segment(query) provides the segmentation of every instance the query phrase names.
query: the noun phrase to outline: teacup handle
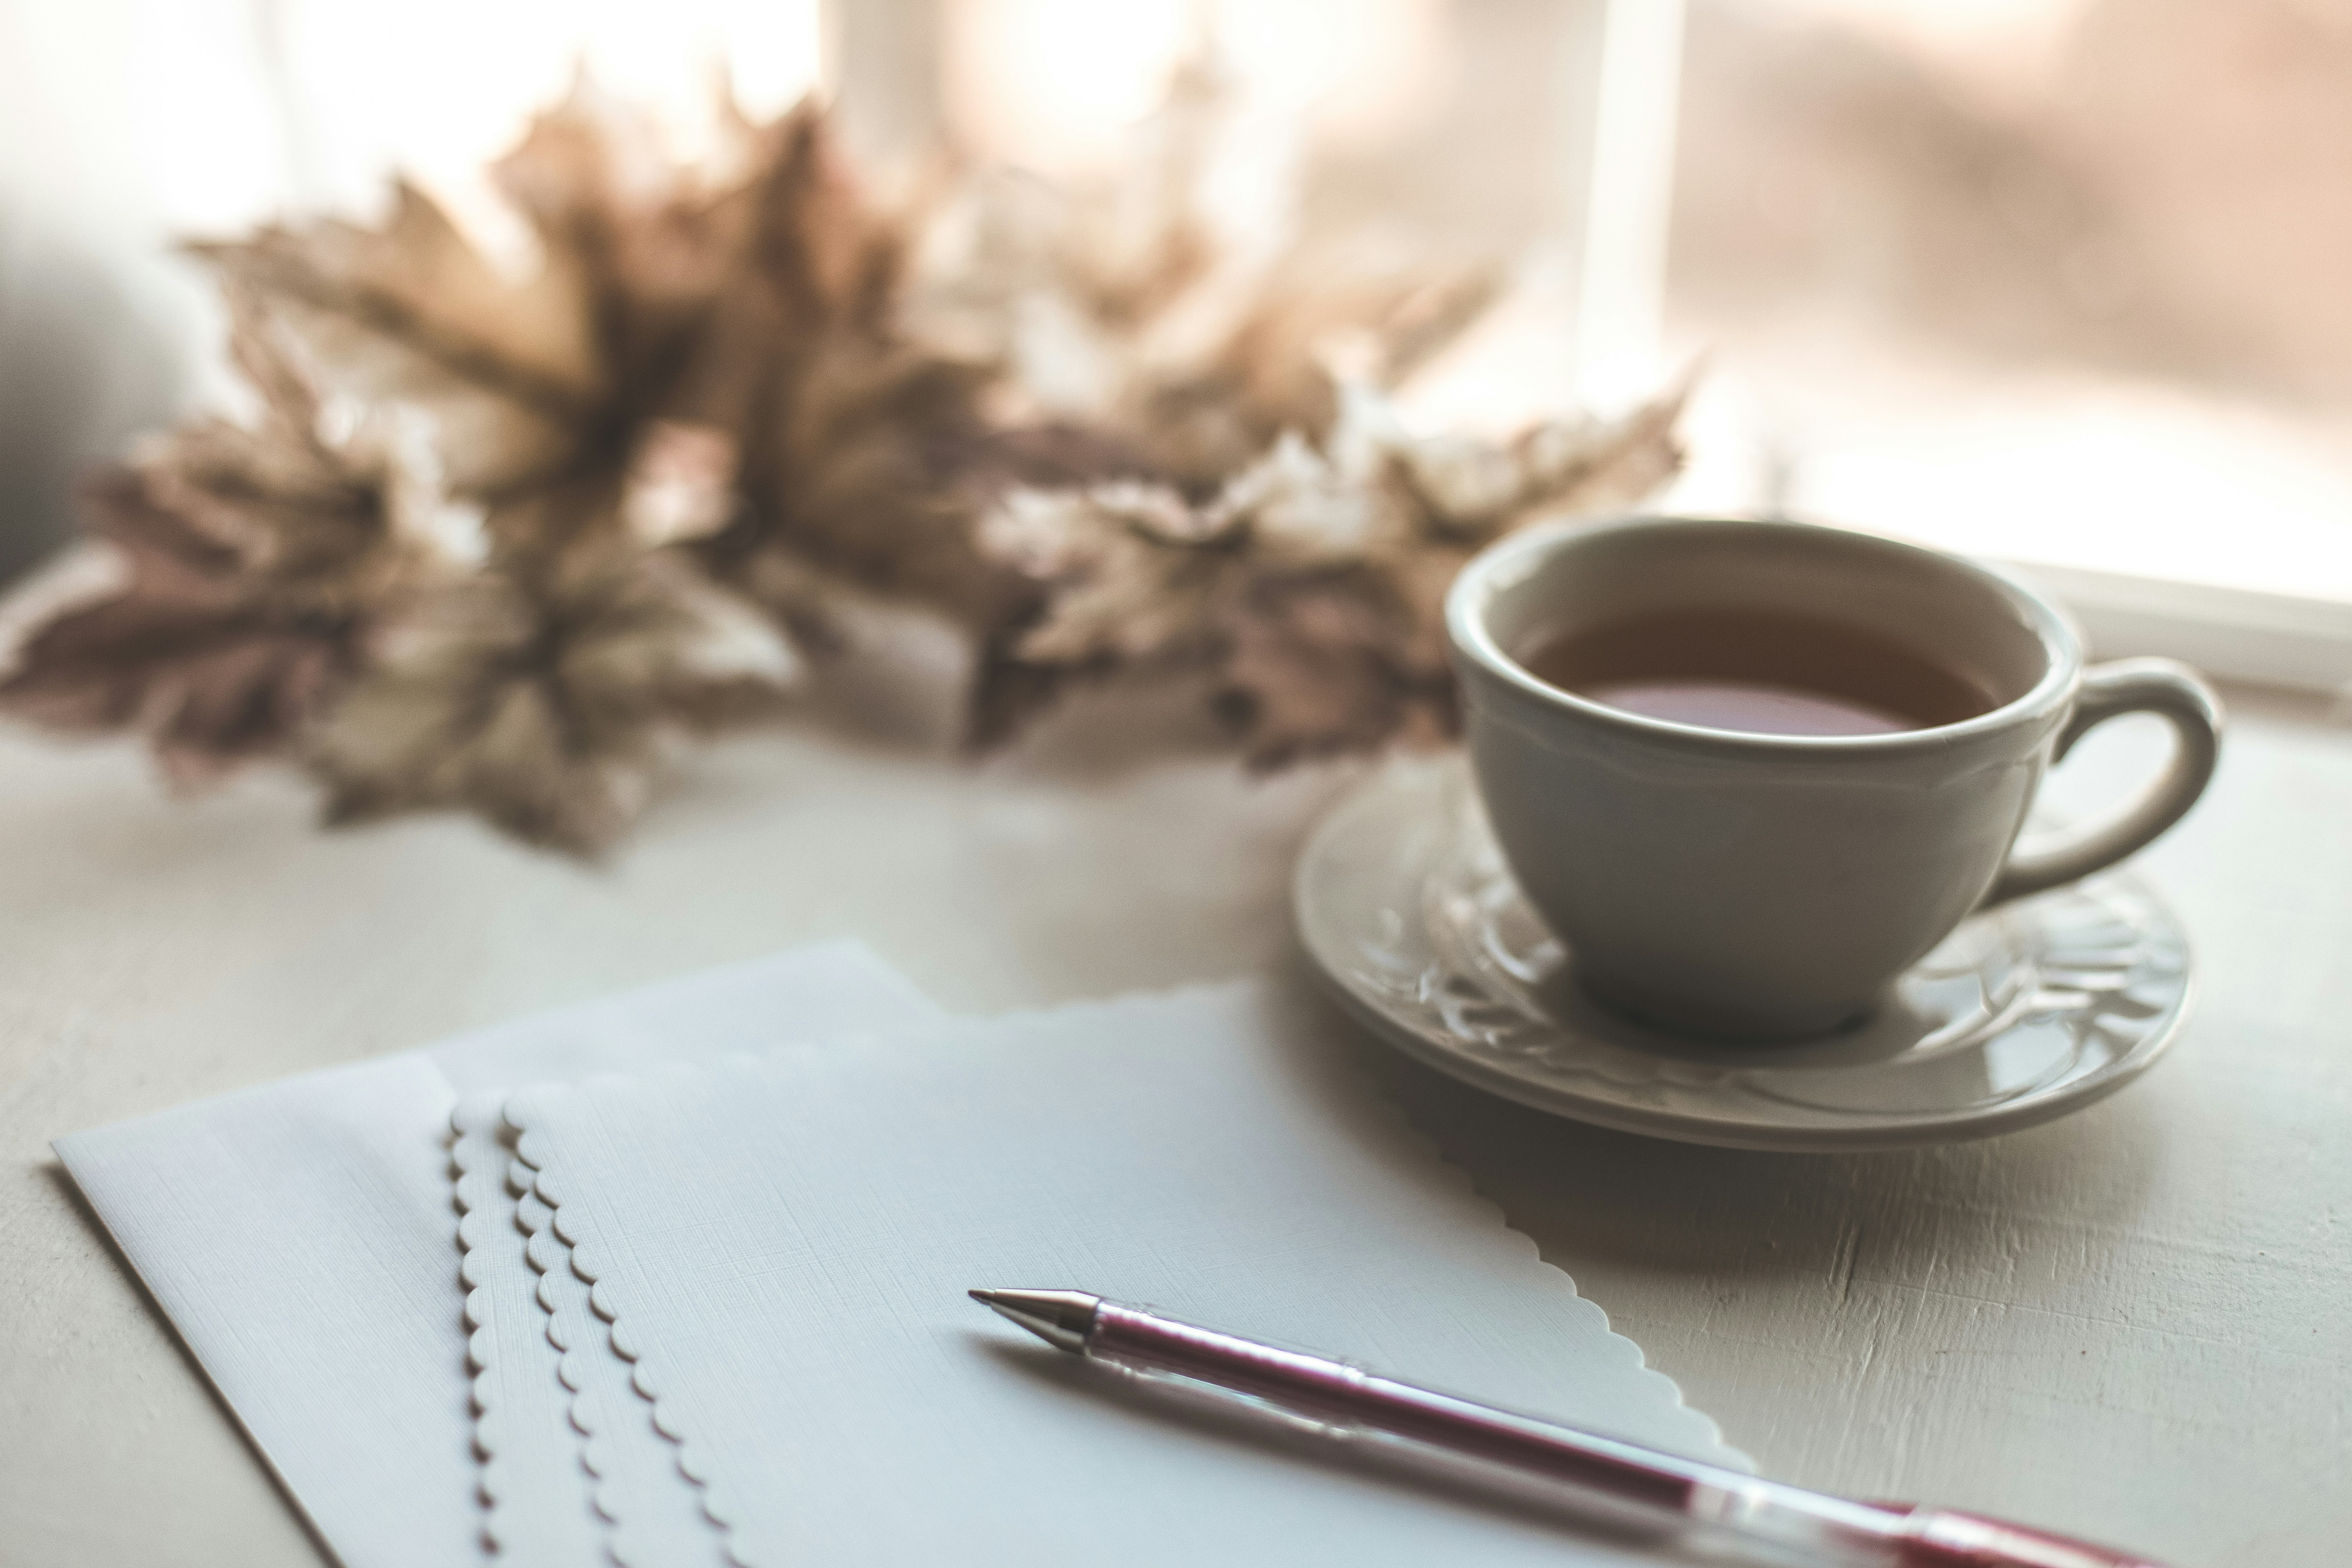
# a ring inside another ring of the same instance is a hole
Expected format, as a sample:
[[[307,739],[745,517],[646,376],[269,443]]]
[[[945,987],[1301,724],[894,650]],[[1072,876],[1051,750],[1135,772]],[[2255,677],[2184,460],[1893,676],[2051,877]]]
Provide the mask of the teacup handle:
[[[2095,666],[2084,672],[2074,712],[2055,744],[2052,762],[2061,761],[2085,732],[2105,721],[2131,712],[2153,712],[2169,722],[2178,745],[2164,773],[2119,815],[2067,835],[2063,841],[2028,854],[2014,854],[1979,907],[1988,906],[2076,880],[2135,853],[2176,823],[2199,798],[2214,771],[2224,713],[2217,695],[2190,668],[2166,658],[2133,658]]]

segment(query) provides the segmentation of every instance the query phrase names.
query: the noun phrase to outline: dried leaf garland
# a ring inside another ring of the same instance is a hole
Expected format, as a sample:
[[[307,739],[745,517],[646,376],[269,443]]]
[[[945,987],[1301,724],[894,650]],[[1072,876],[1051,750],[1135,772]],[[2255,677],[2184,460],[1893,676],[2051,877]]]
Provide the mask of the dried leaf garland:
[[[1007,740],[1074,680],[1128,671],[1200,671],[1255,766],[1448,732],[1454,717],[1438,610],[1454,570],[1483,542],[1535,517],[1630,501],[1675,470],[1677,395],[1616,424],[1556,421],[1505,443],[1408,434],[1381,395],[1466,325],[1493,292],[1486,268],[1412,263],[1274,228],[1247,238],[1211,219],[1205,195],[1229,105],[1213,68],[1187,67],[1129,178],[1071,194],[981,172],[887,210],[858,184],[812,105],[758,127],[728,111],[723,158],[699,169],[669,159],[645,118],[582,82],[493,171],[538,250],[519,271],[493,265],[423,192],[401,184],[382,222],[316,221],[193,247],[217,268],[236,308],[232,349],[261,404],[254,423],[193,420],[89,487],[89,524],[125,566],[119,587],[38,623],[0,684],[0,710],[63,727],[143,729],[175,777],[199,779],[256,756],[286,756],[318,778],[335,822],[417,809],[466,808],[529,842],[593,853],[625,830],[679,739],[776,715],[805,683],[845,597],[875,594],[921,602],[965,626],[980,650],[969,713],[976,743]]]
[[[421,196],[405,191],[378,244],[335,224],[206,251],[232,275],[269,289],[318,352],[342,365],[357,388],[436,409],[459,488],[487,508],[488,576],[401,624],[378,668],[352,688],[304,752],[339,821],[425,806],[468,805],[520,837],[574,850],[601,847],[635,816],[671,734],[772,715],[800,676],[797,637],[821,633],[822,568],[872,572],[877,548],[853,529],[913,512],[934,531],[949,531],[908,453],[959,412],[970,377],[898,344],[887,331],[895,235],[860,212],[809,107],[764,130],[739,126],[747,175],[716,190],[656,155],[649,126],[583,84],[498,165],[499,184],[531,225],[542,255],[537,274],[499,288]]]

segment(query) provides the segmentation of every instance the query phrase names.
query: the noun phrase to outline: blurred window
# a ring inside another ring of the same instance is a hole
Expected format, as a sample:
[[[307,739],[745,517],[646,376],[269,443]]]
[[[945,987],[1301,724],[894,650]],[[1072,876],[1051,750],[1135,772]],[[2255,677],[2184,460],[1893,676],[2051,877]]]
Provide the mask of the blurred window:
[[[1497,316],[1412,392],[1421,418],[1505,424],[1577,395],[1623,401],[1699,360],[1691,471],[1668,501],[1685,510],[1784,510],[2042,566],[2086,600],[2129,578],[2160,585],[2129,599],[2142,622],[2201,616],[2325,630],[2352,662],[2352,0],[1155,0],[1110,8],[1075,0],[944,0],[942,120],[968,142],[1050,171],[1106,159],[1204,16],[1262,111],[1254,158],[1288,180],[1299,223],[1399,231],[1414,243],[1510,255],[1518,286]]]
[[[1513,286],[1500,309],[1409,390],[1408,413],[1426,421],[1503,426],[1577,397],[1623,402],[1701,361],[1689,471],[1666,503],[1684,510],[1783,510],[2054,568],[2078,598],[2139,619],[2109,639],[2181,647],[2170,625],[2234,647],[2263,630],[2336,650],[2221,661],[2232,672],[2322,684],[2352,677],[2352,0],[422,0],[387,10],[324,0],[0,0],[0,342],[22,387],[64,386],[79,398],[0,395],[0,500],[61,515],[67,472],[186,398],[221,395],[212,308],[195,275],[164,256],[171,233],[231,228],[291,207],[371,207],[393,167],[408,169],[493,243],[514,226],[488,196],[482,165],[580,66],[692,132],[722,58],[749,108],[770,112],[826,78],[857,150],[884,161],[950,134],[971,151],[1066,177],[1099,172],[1156,100],[1180,54],[1212,35],[1247,108],[1219,200],[1243,219],[1448,259],[1505,258]],[[0,536],[0,574],[26,552]]]
[[[2352,4],[2345,0],[1691,0],[1687,29],[1669,292],[1670,342],[1712,357],[1693,494],[1763,498],[1795,511],[2026,562],[2352,605]]]

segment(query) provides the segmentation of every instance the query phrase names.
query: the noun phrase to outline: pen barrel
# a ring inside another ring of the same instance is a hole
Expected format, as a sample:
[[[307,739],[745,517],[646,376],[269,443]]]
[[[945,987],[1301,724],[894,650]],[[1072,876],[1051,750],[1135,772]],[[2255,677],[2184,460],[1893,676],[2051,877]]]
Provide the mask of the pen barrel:
[[[1825,1497],[1375,1375],[1341,1361],[1257,1343],[1104,1300],[1087,1335],[1086,1354],[1131,1371],[1179,1379],[1267,1405],[1339,1436],[1374,1435],[1562,1488],[1579,1503],[1616,1517],[1643,1519],[1706,1533],[1735,1533],[1749,1542],[1802,1552],[1811,1563],[1890,1566],[1898,1563],[1903,1516],[1867,1505]]]
[[[2149,1559],[2005,1521],[1949,1510],[1855,1501],[1771,1481],[1376,1375],[1345,1362],[1260,1343],[1090,1297],[1094,1304],[1081,1342],[1085,1355],[1135,1372],[1177,1380],[1265,1406],[1335,1436],[1372,1436],[1559,1487],[1580,1503],[1622,1520],[1643,1520],[1688,1531],[1695,1542],[1727,1537],[1818,1568],[2160,1568]]]
[[[1087,1353],[1136,1368],[1205,1383],[1233,1394],[1260,1400],[1335,1429],[1372,1431],[1420,1443],[1459,1456],[1533,1472],[1603,1493],[1615,1500],[1677,1514],[1687,1513],[1695,1480],[1662,1469],[1644,1454],[1613,1452],[1609,1441],[1365,1373],[1345,1362],[1271,1347],[1105,1302],[1097,1311]]]

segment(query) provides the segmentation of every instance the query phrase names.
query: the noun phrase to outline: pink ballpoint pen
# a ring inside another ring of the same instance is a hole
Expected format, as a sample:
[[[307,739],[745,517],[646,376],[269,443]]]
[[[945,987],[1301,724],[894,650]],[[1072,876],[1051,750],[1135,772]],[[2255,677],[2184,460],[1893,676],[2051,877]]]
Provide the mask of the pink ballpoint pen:
[[[1780,1559],[1849,1568],[2161,1568],[2149,1559],[1980,1516],[1932,1508],[1859,1502],[1774,1482],[1381,1377],[1346,1363],[1272,1347],[1073,1290],[972,1289],[969,1294],[1055,1348],[1133,1373],[1207,1387],[1270,1407],[1334,1437],[1385,1439],[1562,1489],[1564,1497],[1629,1523],[1637,1520],[1690,1538],[1693,1544],[1744,1542]]]

